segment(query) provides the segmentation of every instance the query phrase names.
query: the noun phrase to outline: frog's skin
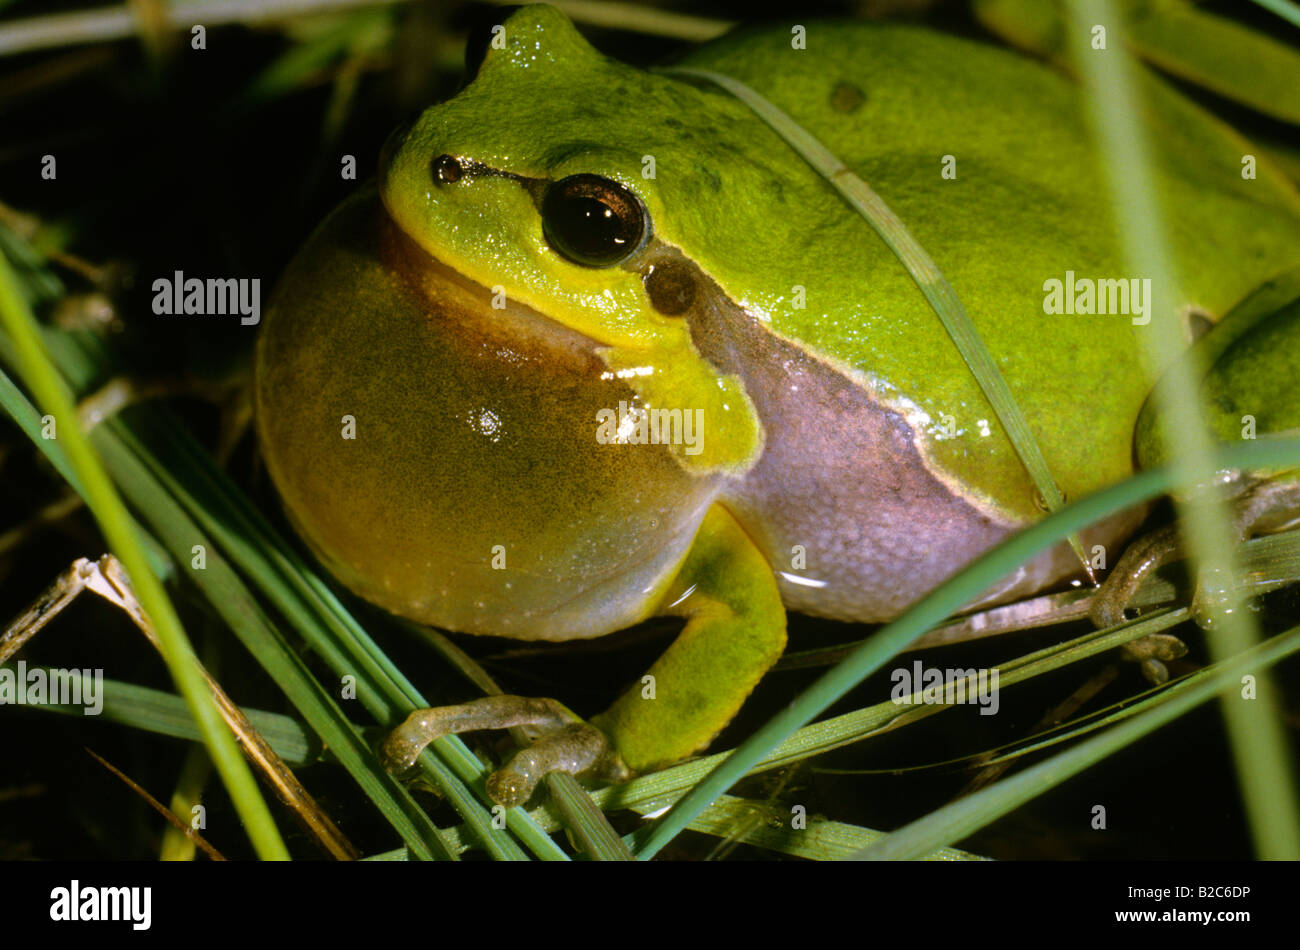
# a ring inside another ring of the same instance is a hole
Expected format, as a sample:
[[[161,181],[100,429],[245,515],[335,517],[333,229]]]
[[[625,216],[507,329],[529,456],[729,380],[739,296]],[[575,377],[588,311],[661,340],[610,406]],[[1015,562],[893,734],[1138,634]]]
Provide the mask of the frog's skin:
[[[552,641],[600,636],[661,613],[686,617],[685,631],[654,667],[653,699],[638,686],[595,720],[630,769],[647,770],[702,749],[727,721],[785,646],[785,608],[851,621],[887,621],[987,548],[1042,516],[1030,483],[978,386],[909,275],[862,218],[740,102],[715,87],[627,67],[597,54],[557,10],[537,5],[513,13],[469,86],[389,141],[376,187],[343,204],[311,238],[283,279],[266,317],[256,362],[258,426],[267,463],[293,523],[331,571],[356,592],[395,613],[456,631]],[[1128,278],[1109,219],[1106,190],[1071,82],[1025,58],[967,41],[901,26],[814,22],[800,50],[784,28],[736,35],[697,50],[685,64],[735,76],[784,109],[872,185],[926,247],[957,290],[1012,389],[1065,496],[1076,499],[1130,474],[1135,464],[1135,429],[1156,368],[1139,364],[1141,327],[1125,315],[1046,315],[1043,282],[1056,277]],[[1184,285],[1155,289],[1154,318],[1200,328],[1300,261],[1300,200],[1288,182],[1261,164],[1257,180],[1241,179],[1242,140],[1170,92],[1152,87],[1159,181]],[[650,236],[625,261],[583,267],[551,245],[540,212],[553,183],[581,173],[621,183],[646,209]],[[701,411],[699,452],[682,445],[600,443],[597,412],[621,404]],[[412,724],[388,750],[405,762],[441,732],[570,717],[494,701]],[[1008,578],[987,600],[1027,594],[1080,571],[1064,543]],[[617,763],[558,741],[535,769]],[[1140,517],[1131,511],[1084,534],[1084,545],[1118,543]],[[1296,345],[1272,378],[1295,378]],[[530,791],[533,775],[513,792],[494,791],[514,803]],[[942,176],[944,155],[955,157],[956,180]]]

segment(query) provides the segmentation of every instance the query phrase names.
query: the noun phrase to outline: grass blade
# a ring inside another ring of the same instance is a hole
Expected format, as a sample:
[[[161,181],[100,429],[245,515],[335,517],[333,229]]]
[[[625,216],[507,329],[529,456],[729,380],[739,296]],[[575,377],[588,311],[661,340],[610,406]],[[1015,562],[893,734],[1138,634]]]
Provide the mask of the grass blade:
[[[112,551],[122,564],[143,608],[155,627],[168,669],[204,735],[204,741],[258,854],[265,859],[288,860],[288,852],[251,772],[220,715],[196,665],[194,651],[143,547],[138,543],[133,522],[85,434],[81,432],[70,393],[42,347],[37,326],[19,292],[6,258],[0,255],[0,319],[14,342],[23,376],[32,392],[59,424],[68,460],[78,474],[87,504],[97,520]]]
[[[997,784],[941,808],[890,835],[879,843],[854,855],[853,859],[902,860],[924,856],[936,848],[956,841],[1083,770],[1218,695],[1229,696],[1243,674],[1258,671],[1300,651],[1300,628],[1296,628],[1221,665],[1214,675],[1151,710]],[[1268,709],[1257,707],[1256,718],[1268,718]]]

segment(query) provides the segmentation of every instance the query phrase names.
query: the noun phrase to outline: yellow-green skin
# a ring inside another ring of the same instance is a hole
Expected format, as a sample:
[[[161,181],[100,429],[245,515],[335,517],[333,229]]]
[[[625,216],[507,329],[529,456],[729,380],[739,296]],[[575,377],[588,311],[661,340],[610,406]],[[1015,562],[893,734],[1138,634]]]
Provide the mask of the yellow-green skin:
[[[332,571],[358,593],[394,612],[454,630],[531,639],[592,638],[661,612],[686,615],[687,631],[655,668],[656,699],[634,691],[598,721],[633,768],[648,768],[698,750],[722,727],[783,647],[785,606],[848,620],[887,620],[990,545],[1041,516],[1029,481],[971,374],[906,271],[864,221],[745,106],[718,89],[628,67],[598,55],[557,10],[533,5],[511,15],[472,83],[451,101],[431,108],[387,146],[378,186],[345,204],[313,235],[281,282],[265,322],[257,362],[257,422],[269,468],[295,526]],[[800,49],[785,29],[736,35],[698,50],[685,63],[737,77],[785,110],[872,185],[925,246],[955,287],[1011,387],[1063,492],[1077,499],[1133,471],[1135,426],[1151,385],[1130,316],[1044,314],[1045,280],[1128,277],[1111,231],[1105,190],[1073,86],[1060,76],[1010,53],[907,27],[813,22]],[[1154,319],[1183,320],[1192,308],[1216,320],[1263,283],[1300,263],[1300,199],[1264,165],[1255,181],[1241,178],[1245,142],[1169,92],[1151,86],[1163,208],[1170,215],[1184,286],[1155,289]],[[546,242],[535,192],[512,175],[544,183],[582,172],[616,180],[637,194],[652,220],[652,244],[625,265],[594,269],[569,262]],[[598,442],[597,412],[624,403],[702,411],[702,448]],[[697,298],[686,314],[661,313],[642,279],[672,261],[690,274]],[[1028,593],[1079,569],[1064,546],[1026,567],[990,597]],[[500,172],[438,182],[431,165],[442,154]],[[1135,523],[1131,514],[1095,530],[1086,541],[1114,542]]]

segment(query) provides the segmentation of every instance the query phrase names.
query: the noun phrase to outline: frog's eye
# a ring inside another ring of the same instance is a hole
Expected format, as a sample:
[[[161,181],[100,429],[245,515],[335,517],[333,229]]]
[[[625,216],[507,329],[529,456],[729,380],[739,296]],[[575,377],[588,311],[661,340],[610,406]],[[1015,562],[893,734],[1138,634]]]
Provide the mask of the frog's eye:
[[[544,234],[550,245],[563,256],[573,262],[587,267],[608,267],[619,263],[640,249],[649,235],[649,218],[641,202],[631,191],[615,181],[592,174],[577,174],[551,184],[544,197],[541,210]]]

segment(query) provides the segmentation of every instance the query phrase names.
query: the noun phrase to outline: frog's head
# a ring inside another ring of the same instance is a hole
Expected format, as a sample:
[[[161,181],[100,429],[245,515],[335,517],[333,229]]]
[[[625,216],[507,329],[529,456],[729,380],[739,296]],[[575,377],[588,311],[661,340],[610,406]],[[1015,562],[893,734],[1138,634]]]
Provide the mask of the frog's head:
[[[346,202],[322,225],[282,277],[266,314],[257,352],[256,407],[262,452],[294,526],[337,577],[363,596],[398,614],[468,632],[554,639],[596,635],[635,622],[655,606],[727,470],[747,465],[761,438],[740,384],[697,356],[682,318],[668,313],[669,282],[648,279],[655,231],[665,200],[639,172],[646,145],[628,132],[626,117],[603,138],[602,88],[631,109],[639,74],[600,59],[557,12],[525,9],[505,22],[506,47],[490,51],[474,83],[452,102],[429,111],[390,148],[378,188]],[[659,440],[638,425],[635,408],[669,410]]]
[[[490,32],[475,79],[454,99],[425,111],[411,126],[396,133],[386,147],[379,178],[381,198],[394,223],[428,254],[483,287],[492,288],[594,342],[610,370],[623,373],[649,406],[701,410],[707,435],[699,453],[676,452],[679,463],[695,472],[743,472],[758,457],[763,432],[741,384],[699,355],[687,310],[705,308],[718,289],[689,258],[679,253],[681,233],[704,234],[726,246],[718,191],[724,174],[742,177],[750,168],[741,141],[753,134],[752,123],[729,97],[614,62],[595,51],[560,12],[544,4],[520,8]]]

